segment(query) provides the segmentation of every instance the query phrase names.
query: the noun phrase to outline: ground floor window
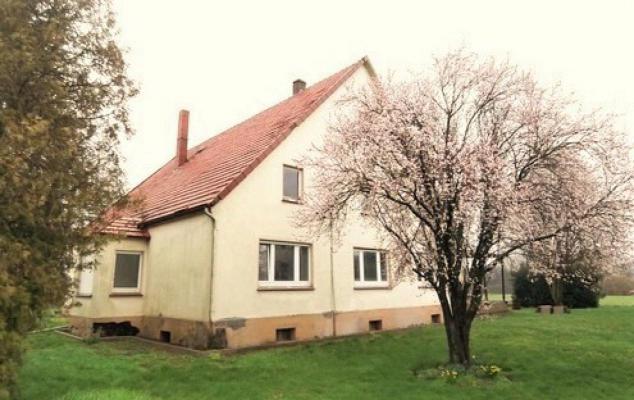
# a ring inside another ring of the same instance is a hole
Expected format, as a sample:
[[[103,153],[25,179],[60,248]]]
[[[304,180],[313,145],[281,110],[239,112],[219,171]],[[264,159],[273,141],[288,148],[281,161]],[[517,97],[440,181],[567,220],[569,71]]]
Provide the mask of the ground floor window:
[[[93,268],[85,268],[79,271],[79,282],[78,287],[77,294],[81,296],[88,296],[92,295],[93,289]]]
[[[385,251],[370,249],[360,249],[354,249],[353,259],[355,287],[388,287],[388,272],[387,255]]]
[[[305,287],[310,286],[310,246],[303,244],[261,241],[259,245],[259,260],[258,279],[261,286],[269,286],[273,287],[286,286],[292,286]]]
[[[115,268],[113,282],[113,291],[118,292],[140,292],[141,265],[142,255],[140,252],[119,251],[116,254]]]

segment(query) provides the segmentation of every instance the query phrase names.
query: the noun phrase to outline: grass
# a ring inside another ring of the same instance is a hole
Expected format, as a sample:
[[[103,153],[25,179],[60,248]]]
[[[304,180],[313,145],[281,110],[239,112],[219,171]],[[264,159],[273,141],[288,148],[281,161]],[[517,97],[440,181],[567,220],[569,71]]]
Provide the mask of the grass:
[[[634,306],[634,296],[608,296],[601,299],[600,302],[601,306]]]
[[[501,293],[489,293],[488,296],[489,301],[502,301],[503,299],[503,297]],[[507,293],[506,296],[506,301],[510,303],[512,295]]]
[[[606,296],[599,301],[602,306],[634,306],[634,296]],[[498,293],[489,293],[489,301],[502,301],[502,294]],[[507,302],[511,303],[511,295],[507,293],[506,298]]]
[[[503,317],[477,320],[473,333],[473,351],[479,360],[501,367],[508,379],[449,383],[443,380],[417,378],[412,371],[437,367],[446,360],[443,328],[439,326],[424,327],[403,332],[382,334],[254,352],[232,357],[202,357],[169,353],[135,341],[83,343],[52,333],[38,333],[29,337],[30,350],[20,377],[23,399],[80,400],[232,399],[504,399],[633,399],[634,395],[634,309],[634,298],[611,298],[603,299],[601,309],[574,310],[571,314],[544,316],[525,309]]]

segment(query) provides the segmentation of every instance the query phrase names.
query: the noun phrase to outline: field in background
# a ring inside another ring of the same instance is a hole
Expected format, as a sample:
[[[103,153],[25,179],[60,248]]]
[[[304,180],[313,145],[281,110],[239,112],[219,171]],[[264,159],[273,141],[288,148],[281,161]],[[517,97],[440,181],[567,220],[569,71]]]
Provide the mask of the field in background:
[[[600,300],[600,306],[634,306],[634,296],[606,296]]]
[[[412,371],[419,368],[433,368],[446,361],[444,332],[442,326],[430,326],[397,333],[388,333],[253,352],[238,356],[222,357],[218,356],[204,357],[171,353],[134,341],[83,343],[50,332],[30,335],[25,365],[20,378],[23,399],[72,400],[238,399],[439,399],[633,399],[634,392],[634,297],[606,297],[598,309],[576,310],[566,315],[541,315],[529,310],[517,311],[502,317],[487,317],[475,322],[473,334],[473,352],[480,361],[500,366],[509,378],[467,384],[417,378]]]
[[[489,293],[488,296],[489,301],[502,301],[502,300],[503,297],[501,293]],[[511,294],[507,293],[505,297],[506,297],[506,300],[510,305],[511,301]]]
[[[634,306],[634,296],[607,296],[599,300],[601,306]],[[502,301],[502,293],[489,293],[489,301]],[[510,305],[511,299],[511,295],[507,294],[506,296],[506,300]]]

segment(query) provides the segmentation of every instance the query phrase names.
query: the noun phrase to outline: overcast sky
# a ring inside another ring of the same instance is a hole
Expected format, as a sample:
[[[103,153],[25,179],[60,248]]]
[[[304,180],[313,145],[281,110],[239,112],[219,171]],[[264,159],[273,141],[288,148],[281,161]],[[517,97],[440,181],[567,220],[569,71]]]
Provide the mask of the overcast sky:
[[[178,109],[190,109],[190,146],[195,145],[290,95],[292,79],[301,78],[311,84],[367,55],[380,75],[392,70],[398,74],[424,70],[429,65],[431,57],[463,45],[480,54],[504,57],[534,73],[544,82],[561,81],[565,88],[574,92],[589,107],[599,106],[621,115],[618,126],[634,137],[634,3],[630,1],[402,1],[226,1],[220,2],[185,0],[172,1],[114,0],[119,25],[121,44],[129,49],[130,75],[140,84],[141,94],[130,103],[136,135],[122,145],[129,186],[135,185],[175,155]]]

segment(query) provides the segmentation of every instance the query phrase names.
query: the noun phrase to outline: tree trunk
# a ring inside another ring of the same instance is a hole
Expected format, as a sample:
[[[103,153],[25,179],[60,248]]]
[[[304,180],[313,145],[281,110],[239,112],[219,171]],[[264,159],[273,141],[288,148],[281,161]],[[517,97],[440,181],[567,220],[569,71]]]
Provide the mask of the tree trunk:
[[[471,321],[467,315],[466,310],[460,310],[458,305],[451,306],[446,296],[439,296],[443,312],[443,316],[448,348],[449,363],[454,364],[460,364],[467,368],[471,367],[470,342],[470,337]]]
[[[563,282],[558,278],[554,278],[551,284],[550,283],[550,288],[551,296],[553,300],[553,305],[563,305]]]
[[[462,364],[465,368],[469,368],[471,364],[470,345],[470,323],[469,325],[465,319],[457,318],[445,322],[448,343],[452,343],[449,347],[449,359],[452,364]]]

